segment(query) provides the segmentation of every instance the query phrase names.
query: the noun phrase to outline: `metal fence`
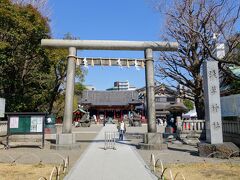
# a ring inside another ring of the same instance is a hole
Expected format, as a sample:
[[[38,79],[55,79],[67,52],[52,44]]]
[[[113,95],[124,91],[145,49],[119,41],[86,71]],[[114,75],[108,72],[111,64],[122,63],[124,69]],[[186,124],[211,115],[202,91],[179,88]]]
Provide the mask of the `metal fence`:
[[[240,120],[223,120],[223,133],[229,134],[233,134],[240,135]]]
[[[104,148],[105,150],[110,149],[112,149],[116,150],[116,146],[115,148],[116,142],[117,132],[105,132],[105,143]]]

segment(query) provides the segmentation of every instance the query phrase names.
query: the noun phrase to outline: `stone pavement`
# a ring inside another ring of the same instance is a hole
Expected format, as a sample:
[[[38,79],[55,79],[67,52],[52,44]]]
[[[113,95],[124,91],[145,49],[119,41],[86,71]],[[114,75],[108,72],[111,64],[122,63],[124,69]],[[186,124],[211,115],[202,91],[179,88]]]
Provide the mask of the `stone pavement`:
[[[64,179],[67,180],[135,180],[133,179],[140,180],[147,180],[158,179],[149,171],[144,162],[131,145],[126,142],[122,141],[123,142],[116,143],[116,150],[110,149],[104,150],[104,132],[117,132],[116,125],[111,124],[107,124],[99,133],[95,139],[92,143],[76,163]]]

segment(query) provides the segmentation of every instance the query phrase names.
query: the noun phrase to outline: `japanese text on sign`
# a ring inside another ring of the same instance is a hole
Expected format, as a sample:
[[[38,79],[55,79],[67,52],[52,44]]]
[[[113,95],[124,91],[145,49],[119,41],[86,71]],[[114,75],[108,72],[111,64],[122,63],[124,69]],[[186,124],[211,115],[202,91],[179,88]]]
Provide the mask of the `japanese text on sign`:
[[[32,116],[31,119],[31,124],[30,131],[33,132],[42,132],[42,128],[43,118],[41,117],[36,116]]]
[[[19,117],[10,117],[10,128],[18,128],[19,124]]]
[[[209,70],[208,74],[210,79],[212,80],[213,79],[217,78],[217,73],[215,69],[211,70]]]

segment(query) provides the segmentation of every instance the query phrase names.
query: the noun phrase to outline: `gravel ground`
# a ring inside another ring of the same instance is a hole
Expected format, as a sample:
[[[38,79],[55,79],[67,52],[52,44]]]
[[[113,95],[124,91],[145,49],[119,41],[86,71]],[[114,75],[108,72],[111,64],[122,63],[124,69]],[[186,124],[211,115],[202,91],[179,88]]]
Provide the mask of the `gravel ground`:
[[[148,165],[150,164],[150,160],[151,154],[154,154],[156,160],[159,159],[164,163],[162,164],[169,164],[192,163],[211,162],[215,163],[228,162],[230,161],[228,160],[224,159],[211,158],[207,158],[199,157],[198,154],[198,150],[196,146],[192,146],[184,144],[183,144],[179,141],[173,141],[172,143],[168,143],[168,149],[162,150],[144,150],[136,149],[136,150],[142,158]],[[140,142],[142,142],[142,138],[141,134],[146,133],[147,131],[147,127],[148,126],[144,125],[141,127],[127,127],[127,131],[126,138],[127,142],[132,145],[135,146]],[[230,160],[231,162],[238,163],[240,164],[240,159],[238,156],[237,158],[233,158]],[[162,133],[163,132],[165,127],[161,126],[157,126],[157,131]]]
[[[153,151],[141,150],[137,149],[137,151],[143,159],[147,164],[150,164],[150,158],[151,154],[154,154],[156,160],[159,159],[165,164],[180,164],[184,163],[211,162],[218,163],[225,162],[229,162],[229,160],[223,159],[211,158],[207,158],[199,157],[198,154],[197,148],[192,146],[181,144],[168,144],[168,149],[159,151],[160,150],[151,150]],[[240,163],[240,158],[234,158],[230,160],[232,161],[230,162]]]
[[[41,160],[45,164],[58,164],[62,162],[62,157],[66,157],[69,156],[70,160],[70,169],[85,150],[103,126],[94,124],[89,127],[84,128],[82,127],[77,128],[73,128],[73,132],[76,133],[76,139],[81,145],[80,149],[74,150],[54,150],[50,149],[50,142],[48,141],[45,142],[45,148],[41,149],[36,147],[21,147],[11,148],[7,150],[3,149],[0,150],[0,162],[11,162],[13,158],[16,159],[17,164],[26,163],[36,164]],[[173,141],[173,143],[168,143],[168,149],[159,151],[160,150],[152,150],[154,151],[136,149],[136,150],[145,162],[149,165],[151,153],[155,155],[155,160],[160,159],[164,165],[170,164],[174,164],[204,162],[212,162],[216,163],[225,162],[229,162],[229,160],[218,159],[214,158],[202,158],[197,155],[197,148],[193,146],[185,145],[178,141]],[[147,132],[147,125],[142,125],[142,127],[127,127],[127,131],[126,142],[134,146],[136,146],[140,142],[142,142],[142,134]],[[232,162],[240,164],[240,158],[235,158],[230,160]],[[158,126],[158,132],[163,132],[164,128],[163,126]]]
[[[40,159],[44,164],[58,164],[62,162],[62,158],[67,158],[65,157],[69,156],[70,162],[70,169],[74,164],[77,160],[78,160],[80,156],[86,149],[91,142],[95,137],[102,127],[102,125],[100,125],[92,124],[91,127],[85,127],[73,128],[73,132],[76,133],[76,139],[81,145],[79,149],[71,150],[56,150],[50,149],[50,144],[52,144],[48,141],[45,141],[45,145],[44,149],[40,149],[40,148],[36,146],[36,147],[31,146],[25,147],[18,146],[18,147],[11,148],[7,150],[3,149],[0,150],[0,162],[7,163],[12,161],[12,159],[17,159],[16,162],[17,164],[26,163],[34,164],[35,163],[39,163]],[[1,139],[4,141],[4,138]],[[16,145],[16,141],[14,144]],[[30,143],[27,144],[31,144],[31,141]]]

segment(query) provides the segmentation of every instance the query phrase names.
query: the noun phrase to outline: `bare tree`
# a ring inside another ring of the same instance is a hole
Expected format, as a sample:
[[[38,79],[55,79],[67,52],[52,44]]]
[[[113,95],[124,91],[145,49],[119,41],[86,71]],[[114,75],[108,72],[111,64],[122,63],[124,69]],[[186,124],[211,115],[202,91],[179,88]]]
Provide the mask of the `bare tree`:
[[[168,1],[168,8],[164,12],[166,16],[166,32],[164,37],[166,40],[177,41],[179,44],[179,48],[178,52],[161,52],[159,61],[156,66],[156,76],[162,81],[163,79],[168,81],[172,86],[177,87],[179,84],[189,89],[187,98],[194,101],[198,117],[200,119],[204,118],[203,80],[201,69],[203,62],[209,59],[213,59],[219,61],[219,68],[229,75],[233,75],[226,69],[226,64],[240,65],[240,61],[233,55],[235,55],[234,51],[239,44],[240,37],[236,33],[235,26],[239,18],[240,6],[240,1],[220,0],[172,0],[171,9]],[[212,37],[217,34],[218,41],[226,43],[227,47],[227,51],[225,57],[221,59],[215,56],[216,40]]]

